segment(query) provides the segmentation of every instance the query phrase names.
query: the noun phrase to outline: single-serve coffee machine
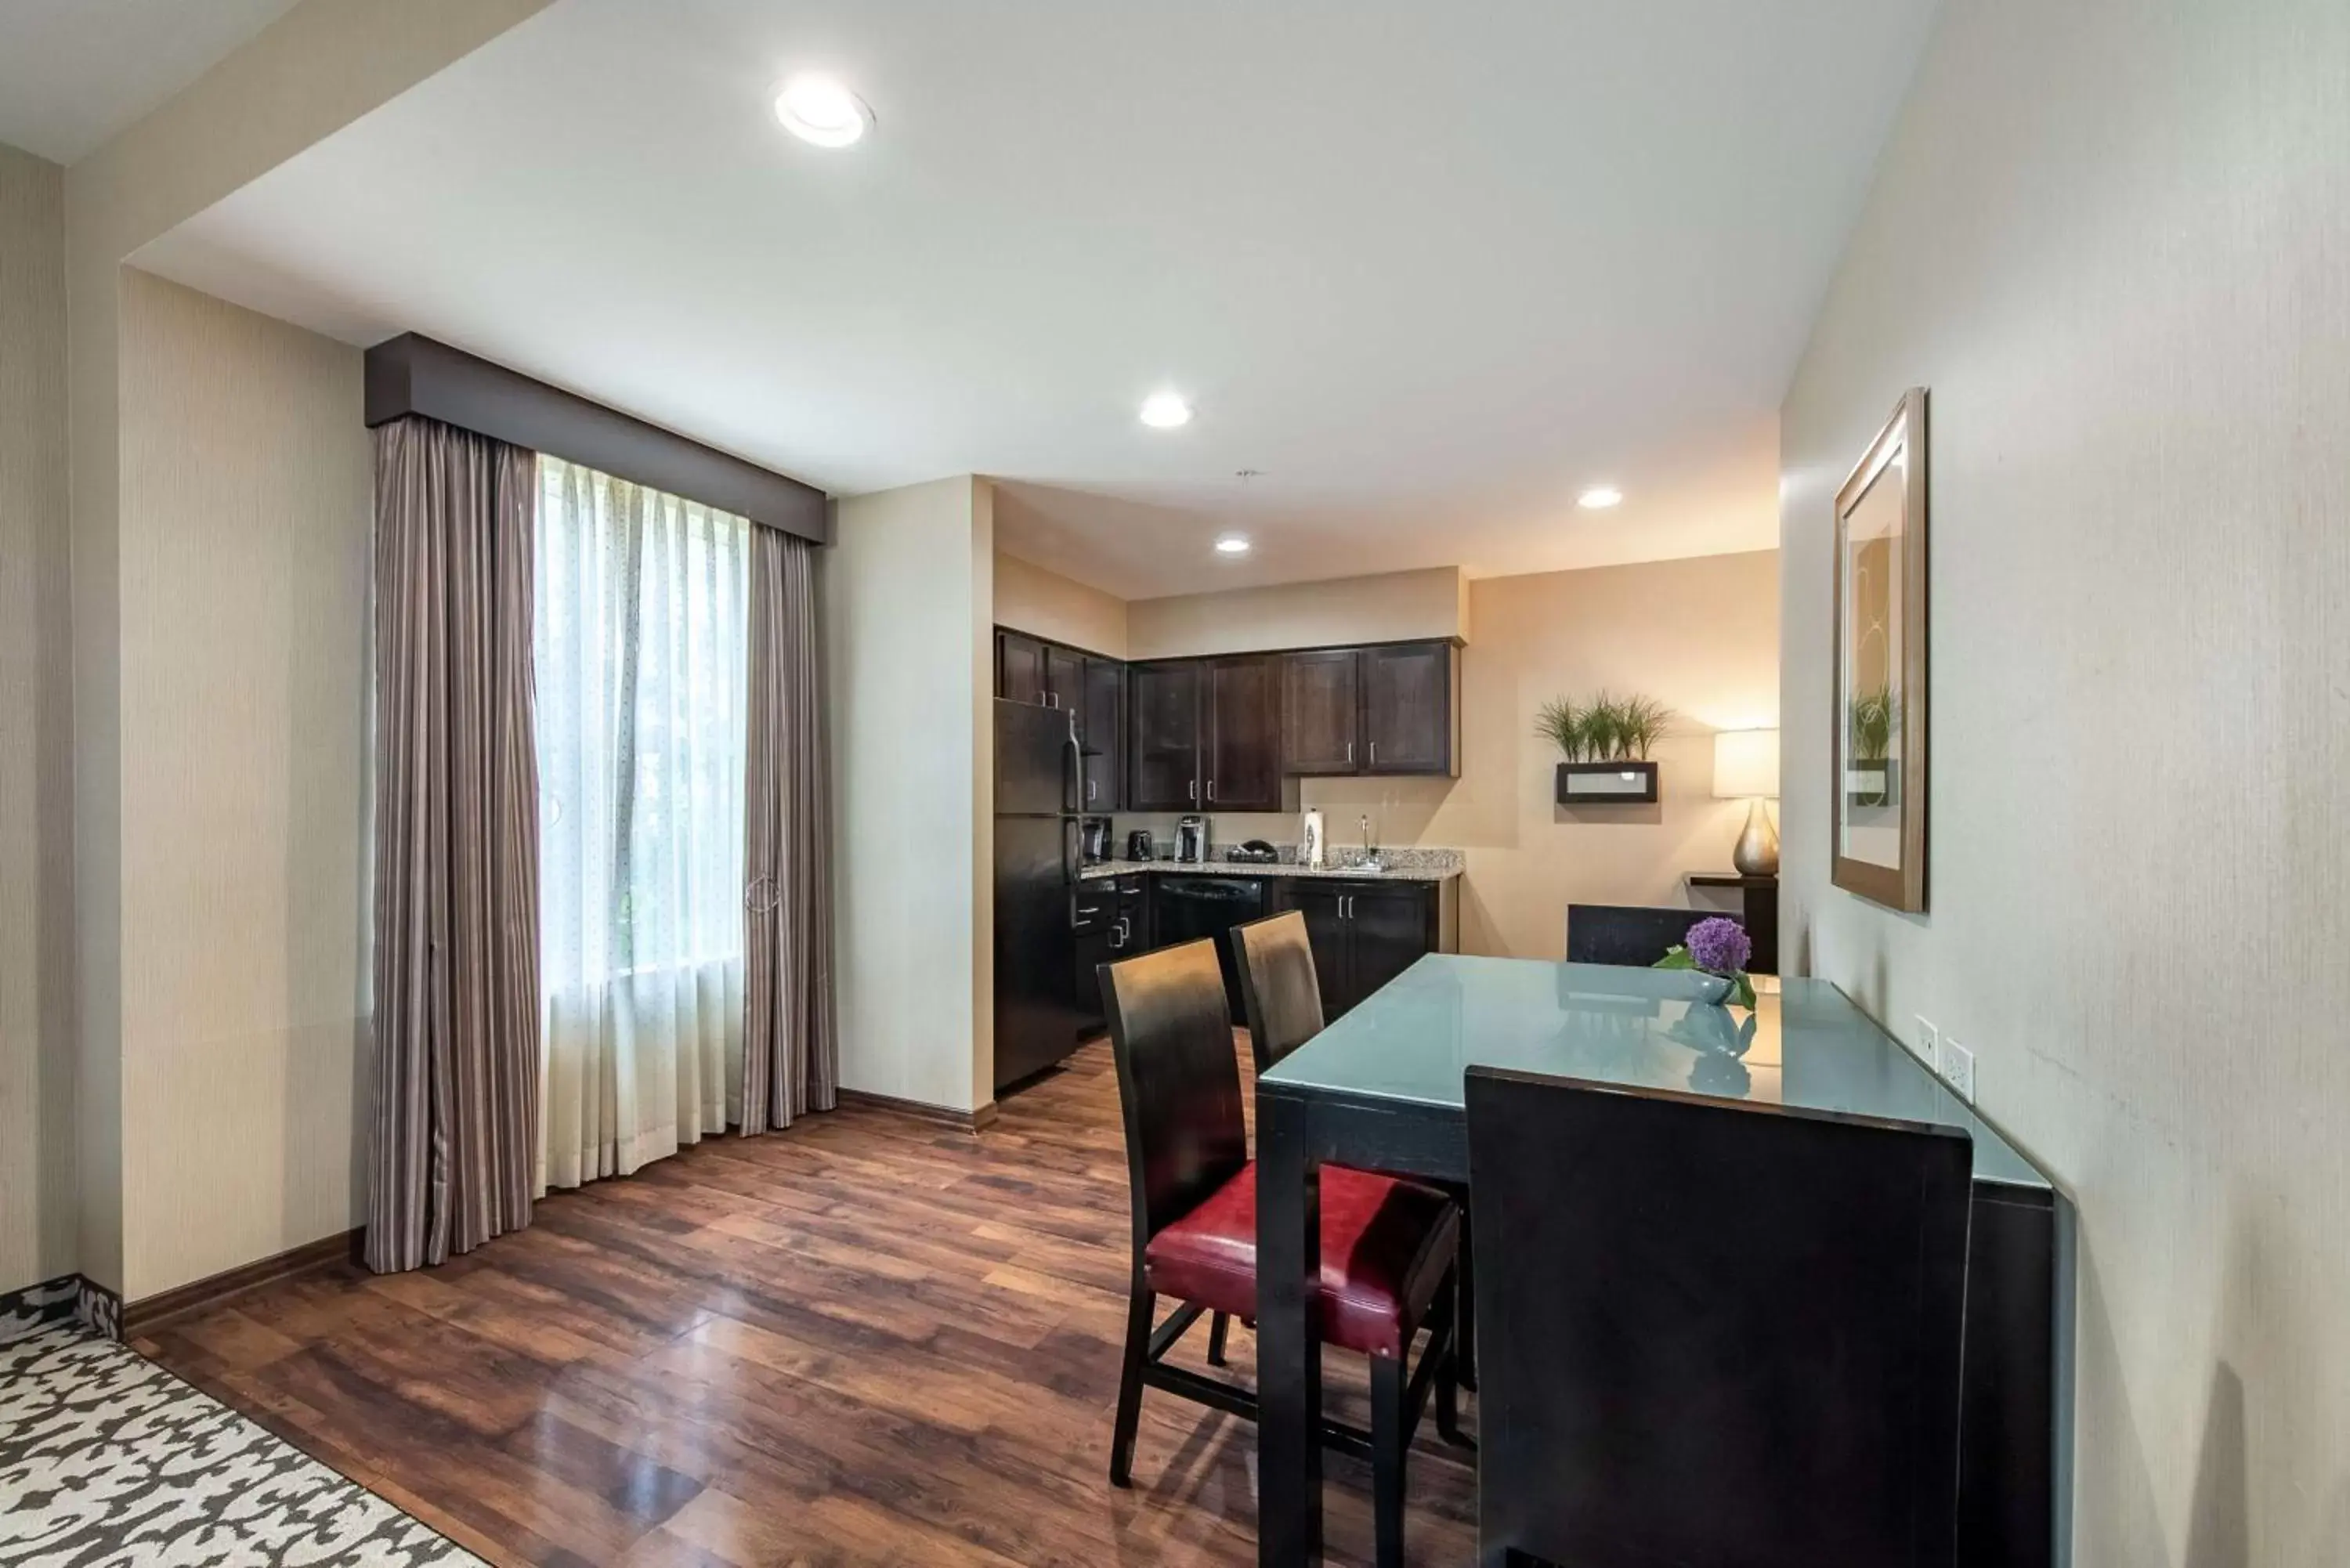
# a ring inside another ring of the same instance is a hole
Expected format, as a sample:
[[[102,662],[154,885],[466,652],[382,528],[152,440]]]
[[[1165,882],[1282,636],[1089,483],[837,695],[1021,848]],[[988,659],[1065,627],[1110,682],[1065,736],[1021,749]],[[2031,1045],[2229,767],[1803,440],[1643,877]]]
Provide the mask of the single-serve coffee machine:
[[[1191,864],[1202,863],[1207,859],[1209,841],[1209,825],[1205,816],[1187,815],[1178,819],[1174,858],[1180,863]]]

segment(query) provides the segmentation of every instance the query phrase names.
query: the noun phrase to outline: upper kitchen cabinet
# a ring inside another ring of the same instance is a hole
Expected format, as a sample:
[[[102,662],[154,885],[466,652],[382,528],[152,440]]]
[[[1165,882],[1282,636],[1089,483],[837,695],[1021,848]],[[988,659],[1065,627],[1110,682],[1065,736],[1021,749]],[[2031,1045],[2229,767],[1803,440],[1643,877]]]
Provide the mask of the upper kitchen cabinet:
[[[1200,662],[1189,660],[1132,665],[1128,671],[1130,743],[1126,782],[1127,807],[1136,811],[1192,811],[1202,805],[1200,762],[1200,712],[1202,668]]]
[[[995,632],[995,693],[1000,699],[1064,710],[1071,714],[1084,757],[1084,792],[1080,809],[1096,813],[1123,809],[1126,761],[1125,672],[1124,663],[1003,627]]]
[[[1016,631],[1000,630],[996,634],[996,696],[1004,700],[1044,706],[1046,701],[1046,646],[1039,639]]]
[[[1460,650],[1454,644],[1440,641],[1299,652],[1284,655],[1284,745],[1286,773],[1315,775],[1407,774],[1458,776]]]
[[[1258,654],[1212,659],[1207,661],[1201,742],[1204,805],[1213,809],[1274,812],[1282,808],[1281,668],[1278,656]]]
[[[1292,774],[1350,774],[1360,771],[1359,746],[1360,711],[1359,651],[1351,648],[1292,653],[1283,658],[1284,769]]]
[[[1086,783],[1084,808],[1088,811],[1114,810],[1123,806],[1124,666],[1117,660],[1089,657],[1084,661],[1082,699],[1078,706],[1080,740],[1083,752]]]
[[[1459,774],[1458,743],[1460,674],[1458,651],[1450,642],[1380,646],[1361,651],[1363,771],[1372,774]]]
[[[1043,699],[1046,705],[1074,711],[1080,710],[1084,699],[1087,659],[1084,655],[1069,649],[1048,644],[1045,649],[1045,680]]]

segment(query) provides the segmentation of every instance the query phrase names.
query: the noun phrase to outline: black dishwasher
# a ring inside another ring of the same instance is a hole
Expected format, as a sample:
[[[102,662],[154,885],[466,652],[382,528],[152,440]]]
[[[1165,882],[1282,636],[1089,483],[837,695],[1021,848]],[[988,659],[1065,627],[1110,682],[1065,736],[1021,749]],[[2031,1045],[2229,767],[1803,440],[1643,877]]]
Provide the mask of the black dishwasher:
[[[1162,948],[1202,938],[1212,940],[1223,975],[1228,1001],[1235,1024],[1242,1021],[1243,1010],[1236,961],[1229,937],[1232,928],[1261,918],[1265,912],[1266,884],[1262,878],[1167,876],[1153,877],[1152,947]]]

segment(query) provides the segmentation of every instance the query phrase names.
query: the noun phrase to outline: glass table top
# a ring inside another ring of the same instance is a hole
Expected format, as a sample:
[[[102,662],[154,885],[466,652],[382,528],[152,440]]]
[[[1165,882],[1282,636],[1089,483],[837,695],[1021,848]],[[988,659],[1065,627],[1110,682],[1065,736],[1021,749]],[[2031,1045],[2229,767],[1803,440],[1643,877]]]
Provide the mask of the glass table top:
[[[1263,1075],[1264,1082],[1456,1108],[1462,1104],[1464,1068],[1481,1064],[1641,1087],[1956,1127],[1972,1136],[1976,1179],[2047,1189],[2048,1179],[1831,985],[1818,980],[1787,979],[1752,1011],[1697,1002],[1698,976],[1680,971],[1430,953]]]

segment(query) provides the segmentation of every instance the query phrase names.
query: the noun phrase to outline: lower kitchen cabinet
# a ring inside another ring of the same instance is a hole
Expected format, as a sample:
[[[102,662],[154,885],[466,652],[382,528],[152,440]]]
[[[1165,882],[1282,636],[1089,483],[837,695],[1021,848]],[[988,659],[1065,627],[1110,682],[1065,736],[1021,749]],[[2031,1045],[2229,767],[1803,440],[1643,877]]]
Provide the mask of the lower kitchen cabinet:
[[[1336,1019],[1427,953],[1458,951],[1458,882],[1284,876],[1243,877],[1214,862],[1177,873],[1129,874],[1085,881],[1077,901],[1078,971],[1089,992],[1080,1003],[1092,1030],[1103,1026],[1093,966],[1178,942],[1207,938],[1215,941],[1221,964],[1231,960],[1229,927],[1264,915],[1294,909],[1305,917],[1326,1019]],[[1206,898],[1192,884],[1225,885],[1243,882],[1262,885],[1261,898],[1223,901]],[[1241,1022],[1233,976],[1226,975],[1237,1024]]]
[[[1097,974],[1098,966],[1146,951],[1149,949],[1148,877],[1139,875],[1080,879],[1072,901],[1075,944],[1074,1002],[1080,1020],[1080,1036],[1107,1028],[1104,1002]]]
[[[1298,911],[1304,918],[1315,960],[1326,1019],[1335,1019],[1399,974],[1424,953],[1457,949],[1456,884],[1295,877],[1277,880],[1271,907]]]

